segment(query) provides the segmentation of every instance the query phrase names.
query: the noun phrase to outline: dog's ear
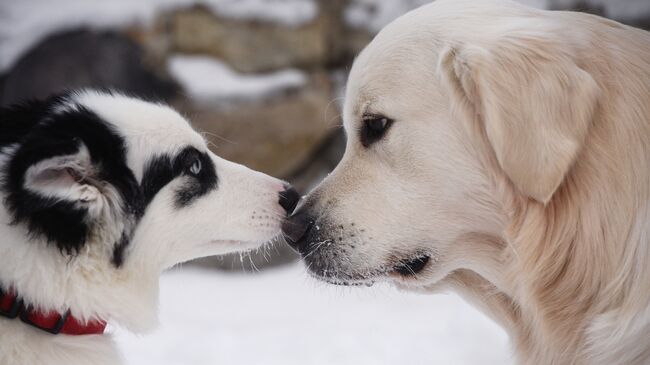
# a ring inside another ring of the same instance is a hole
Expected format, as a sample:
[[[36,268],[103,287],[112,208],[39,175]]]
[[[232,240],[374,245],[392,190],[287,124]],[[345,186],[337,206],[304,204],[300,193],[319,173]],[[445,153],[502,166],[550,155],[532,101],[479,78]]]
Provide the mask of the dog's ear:
[[[25,170],[23,184],[23,188],[40,196],[55,201],[65,201],[87,206],[94,204],[101,198],[100,185],[101,183],[97,177],[97,170],[93,165],[89,151],[86,145],[79,140],[70,139],[65,147],[59,144],[58,148],[65,148],[68,153],[46,158],[34,163]]]
[[[517,38],[513,36],[505,36],[492,46],[484,47],[467,46],[463,47],[448,47],[441,55],[438,68],[442,78],[449,88],[454,101],[480,119],[502,170],[522,193],[544,204],[549,201],[576,159],[591,125],[599,94],[599,87],[591,76],[575,64],[570,56],[549,41]]]
[[[104,203],[99,188],[101,182],[97,180],[96,170],[87,147],[83,142],[74,138],[65,138],[28,135],[23,143],[14,151],[5,174],[4,188],[7,192],[6,204],[13,216],[14,224],[25,223],[32,236],[44,236],[48,242],[54,243],[63,253],[76,253],[84,246],[98,211]]]
[[[143,213],[142,194],[138,183],[127,165],[125,141],[111,127],[95,114],[79,106],[53,113],[51,108],[43,108],[44,113],[32,115],[17,107],[2,115],[9,120],[19,120],[26,115],[33,121],[29,128],[25,128],[5,152],[9,160],[3,168],[2,188],[6,193],[5,205],[12,214],[14,224],[25,223],[32,236],[43,236],[47,241],[55,244],[62,252],[77,253],[85,244],[89,237],[116,246],[124,246],[130,236],[134,223]]]

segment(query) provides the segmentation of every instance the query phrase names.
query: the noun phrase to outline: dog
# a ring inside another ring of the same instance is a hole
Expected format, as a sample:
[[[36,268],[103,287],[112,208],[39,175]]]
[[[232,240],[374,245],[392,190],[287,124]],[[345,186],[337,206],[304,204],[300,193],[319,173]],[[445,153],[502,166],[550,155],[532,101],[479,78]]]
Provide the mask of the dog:
[[[148,102],[113,92],[82,90],[0,109],[0,192],[3,204],[0,219],[0,365],[36,365],[119,364],[121,358],[105,328],[107,320],[135,332],[145,332],[156,326],[159,275],[166,268],[194,258],[254,249],[280,235],[282,220],[299,199],[298,193],[284,182],[218,157],[209,150],[205,140],[174,110],[162,104]]]
[[[428,292],[454,290],[498,322],[510,333],[518,364],[650,364],[650,116],[650,33],[588,14],[538,10],[508,1],[440,0],[406,14],[383,29],[355,60],[347,84],[342,121],[348,138],[344,156],[335,170],[314,189],[282,227],[314,276],[335,284],[364,284],[387,280],[407,289]]]

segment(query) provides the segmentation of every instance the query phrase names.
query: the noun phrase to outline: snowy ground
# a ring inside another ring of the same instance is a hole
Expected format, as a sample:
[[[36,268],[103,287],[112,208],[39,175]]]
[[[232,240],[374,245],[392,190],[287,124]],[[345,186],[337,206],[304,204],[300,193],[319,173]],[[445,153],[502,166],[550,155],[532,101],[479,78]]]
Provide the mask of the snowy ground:
[[[339,365],[424,364],[461,364],[502,365],[511,363],[506,334],[488,319],[453,295],[418,295],[401,292],[386,286],[367,288],[343,288],[322,284],[308,277],[300,265],[294,265],[257,274],[222,273],[194,268],[175,269],[164,275],[161,281],[161,327],[154,333],[141,338],[118,330],[118,343],[131,365],[253,365],[308,365],[331,364]]]
[[[303,86],[307,81],[307,74],[295,69],[287,69],[267,74],[258,75],[244,74],[237,73],[226,64],[212,57],[204,56],[174,55],[168,62],[168,68],[172,76],[180,83],[187,94],[197,102],[226,104],[234,102],[263,100],[283,92]]]

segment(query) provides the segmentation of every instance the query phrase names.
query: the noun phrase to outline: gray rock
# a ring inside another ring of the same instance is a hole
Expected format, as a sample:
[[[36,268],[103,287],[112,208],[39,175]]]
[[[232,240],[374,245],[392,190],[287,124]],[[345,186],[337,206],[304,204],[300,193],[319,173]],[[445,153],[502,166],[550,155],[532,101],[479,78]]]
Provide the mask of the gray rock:
[[[195,103],[190,100],[180,100],[173,104],[190,118],[197,129],[206,132],[206,136],[213,144],[215,153],[225,158],[251,167],[274,176],[283,177],[290,176],[311,157],[314,150],[335,131],[336,125],[340,125],[337,105],[333,102],[332,84],[327,74],[317,73],[312,75],[309,84],[304,88],[266,102],[234,106],[222,108],[217,105],[213,107]]]
[[[204,7],[200,6],[174,12],[169,17],[171,48],[173,52],[209,54],[224,60],[237,70],[243,72],[262,72],[290,67],[309,68],[323,68],[330,60],[338,57],[340,50],[338,43],[340,39],[337,35],[342,28],[340,16],[332,16],[332,12],[338,11],[336,6],[340,1],[333,1],[327,6],[322,6],[318,16],[311,22],[297,26],[290,26],[269,22],[236,20],[220,17]]]

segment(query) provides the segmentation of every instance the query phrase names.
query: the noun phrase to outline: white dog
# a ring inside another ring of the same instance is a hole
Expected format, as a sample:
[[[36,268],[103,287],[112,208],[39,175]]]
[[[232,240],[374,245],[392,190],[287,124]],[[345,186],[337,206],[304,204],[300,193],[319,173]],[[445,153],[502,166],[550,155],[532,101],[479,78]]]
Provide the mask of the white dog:
[[[350,284],[389,280],[412,289],[428,291],[452,288],[487,312],[510,332],[520,364],[650,364],[650,35],[646,32],[588,14],[534,10],[508,1],[441,0],[407,14],[382,30],[355,62],[348,80],[343,121],[348,138],[345,155],[336,170],[315,189],[283,228],[303,256],[312,273],[329,282]]]
[[[115,364],[121,361],[109,335],[102,334],[108,320],[136,332],[148,331],[156,325],[159,275],[163,269],[193,258],[255,248],[279,235],[282,219],[299,199],[297,193],[280,181],[219,158],[209,151],[204,140],[179,114],[167,107],[111,93],[85,91],[52,98],[42,102],[31,102],[0,110],[0,160],[2,209],[0,215],[0,312],[6,318],[0,317],[0,365],[39,365]]]

